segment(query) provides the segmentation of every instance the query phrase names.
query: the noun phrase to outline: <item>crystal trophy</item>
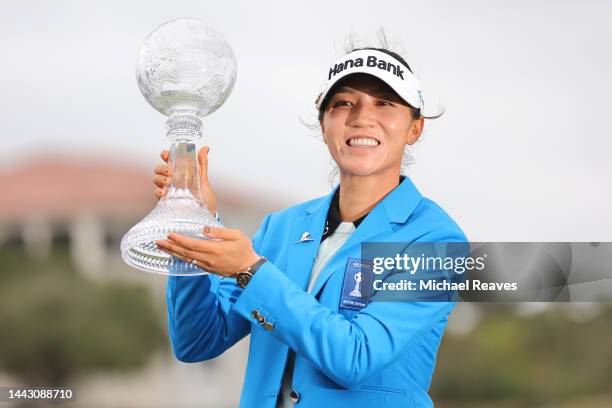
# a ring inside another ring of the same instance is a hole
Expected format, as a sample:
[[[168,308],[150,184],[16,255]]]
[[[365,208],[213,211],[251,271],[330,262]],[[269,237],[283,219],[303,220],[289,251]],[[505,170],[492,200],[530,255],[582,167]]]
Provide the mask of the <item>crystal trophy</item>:
[[[224,102],[232,91],[236,78],[236,64],[232,49],[220,33],[200,21],[193,19],[178,19],[164,23],[147,36],[140,50],[136,68],[136,75],[139,88],[146,100],[157,110],[167,116],[167,135],[171,143],[169,162],[172,172],[172,180],[166,194],[149,214],[125,234],[120,245],[122,259],[129,265],[140,270],[168,275],[201,275],[209,272],[174,257],[156,247],[155,241],[167,238],[168,233],[173,232],[199,239],[208,239],[203,233],[204,226],[222,226],[210,212],[201,198],[196,142],[201,136],[201,118],[217,110]]]

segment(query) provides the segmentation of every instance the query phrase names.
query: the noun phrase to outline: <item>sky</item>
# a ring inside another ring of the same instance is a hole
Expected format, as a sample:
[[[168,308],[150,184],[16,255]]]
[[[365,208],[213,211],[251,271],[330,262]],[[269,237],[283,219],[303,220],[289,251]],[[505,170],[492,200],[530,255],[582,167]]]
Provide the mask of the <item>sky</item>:
[[[457,222],[472,241],[612,241],[612,219],[610,215],[612,163],[609,159],[612,143],[609,115],[611,86],[612,1],[399,1],[217,2],[195,1],[57,1],[9,2],[0,15],[0,82],[7,98],[2,99],[0,129],[4,144],[0,153],[0,172],[42,157],[78,160],[103,160],[132,164],[149,172],[159,160],[158,153],[169,145],[165,135],[165,117],[149,106],[138,90],[134,72],[137,53],[144,38],[161,23],[179,17],[196,17],[222,32],[235,52],[239,75],[231,96],[218,111],[203,119],[203,136],[199,143],[211,146],[209,171],[212,182],[243,190],[253,197],[277,197],[285,203],[296,203],[329,193],[330,156],[318,133],[303,124],[316,122],[314,100],[325,81],[329,65],[342,55],[349,34],[365,45],[376,45],[378,26],[386,30],[393,48],[403,55],[423,83],[425,101],[445,108],[443,117],[426,122],[423,141],[416,152],[416,162],[407,172],[422,193],[442,206]]]

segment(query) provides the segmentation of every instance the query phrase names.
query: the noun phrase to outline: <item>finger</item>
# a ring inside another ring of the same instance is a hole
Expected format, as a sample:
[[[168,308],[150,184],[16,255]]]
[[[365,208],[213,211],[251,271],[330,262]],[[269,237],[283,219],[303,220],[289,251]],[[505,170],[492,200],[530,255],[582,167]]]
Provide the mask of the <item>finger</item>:
[[[188,260],[181,255],[173,251],[169,250],[163,250],[173,257],[181,260],[185,262],[190,263],[190,260]]]
[[[155,195],[158,199],[162,198],[165,194],[165,190],[161,188],[156,188],[155,191]]]
[[[237,240],[242,237],[242,233],[240,230],[236,229],[213,227],[208,226],[204,228],[204,232],[208,237],[221,239],[226,240]]]
[[[171,173],[171,171],[168,165],[166,164],[159,164],[154,167],[154,172],[156,175],[160,175],[169,176]]]
[[[184,257],[178,254],[171,251],[165,251],[167,252],[173,257],[187,263],[189,263],[193,265],[192,260]],[[199,261],[199,265],[195,265],[193,266],[200,267],[198,266],[203,264],[201,263],[203,262]]]
[[[171,181],[170,177],[160,175],[156,175],[153,179],[154,184],[159,187],[162,188],[166,186],[170,185],[170,181]]]
[[[164,149],[166,150],[162,150],[161,154],[160,152],[160,157],[166,162],[168,161],[170,152],[168,151],[170,150]]]
[[[201,260],[202,258],[200,252],[190,250],[186,248],[176,244],[168,240],[161,240],[156,242],[157,246],[161,249],[177,257],[187,261],[187,262],[191,262],[192,259]]]
[[[166,240],[158,240],[156,241],[155,242],[156,246],[163,251],[170,254],[171,255],[178,258],[184,258],[184,255],[177,250],[176,246],[170,243]]]
[[[212,253],[214,250],[216,244],[209,240],[194,239],[180,234],[170,233],[166,242],[184,249],[185,250],[195,251],[203,253]]]
[[[200,170],[200,180],[204,183],[208,183],[208,154],[210,150],[209,146],[204,146],[199,150],[198,155],[198,159]]]

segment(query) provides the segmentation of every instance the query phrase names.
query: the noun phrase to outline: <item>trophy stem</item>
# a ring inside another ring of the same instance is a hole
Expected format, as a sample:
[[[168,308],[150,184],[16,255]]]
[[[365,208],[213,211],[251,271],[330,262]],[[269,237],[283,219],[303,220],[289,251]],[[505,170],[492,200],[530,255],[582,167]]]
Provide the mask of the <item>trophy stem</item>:
[[[164,200],[182,199],[194,199],[201,202],[204,205],[200,191],[200,187],[199,170],[195,140],[201,136],[201,121],[197,116],[188,114],[174,114],[167,120],[168,130],[168,137],[173,141],[170,149],[169,164],[172,170],[172,181]]]

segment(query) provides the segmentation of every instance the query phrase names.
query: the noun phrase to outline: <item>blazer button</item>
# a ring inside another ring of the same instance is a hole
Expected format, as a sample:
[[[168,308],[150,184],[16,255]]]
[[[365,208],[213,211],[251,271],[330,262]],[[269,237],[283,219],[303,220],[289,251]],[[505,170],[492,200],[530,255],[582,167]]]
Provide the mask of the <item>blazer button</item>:
[[[274,326],[273,323],[269,322],[265,322],[263,325],[263,328],[268,331],[270,331],[272,330]]]
[[[257,318],[258,322],[261,324],[263,324],[266,320],[264,316],[260,314]]]
[[[257,310],[253,310],[251,313],[251,314],[253,318],[258,320],[261,315],[259,311]]]
[[[297,391],[293,390],[291,390],[290,395],[289,395],[292,402],[295,403],[299,402],[300,396],[300,395]]]

